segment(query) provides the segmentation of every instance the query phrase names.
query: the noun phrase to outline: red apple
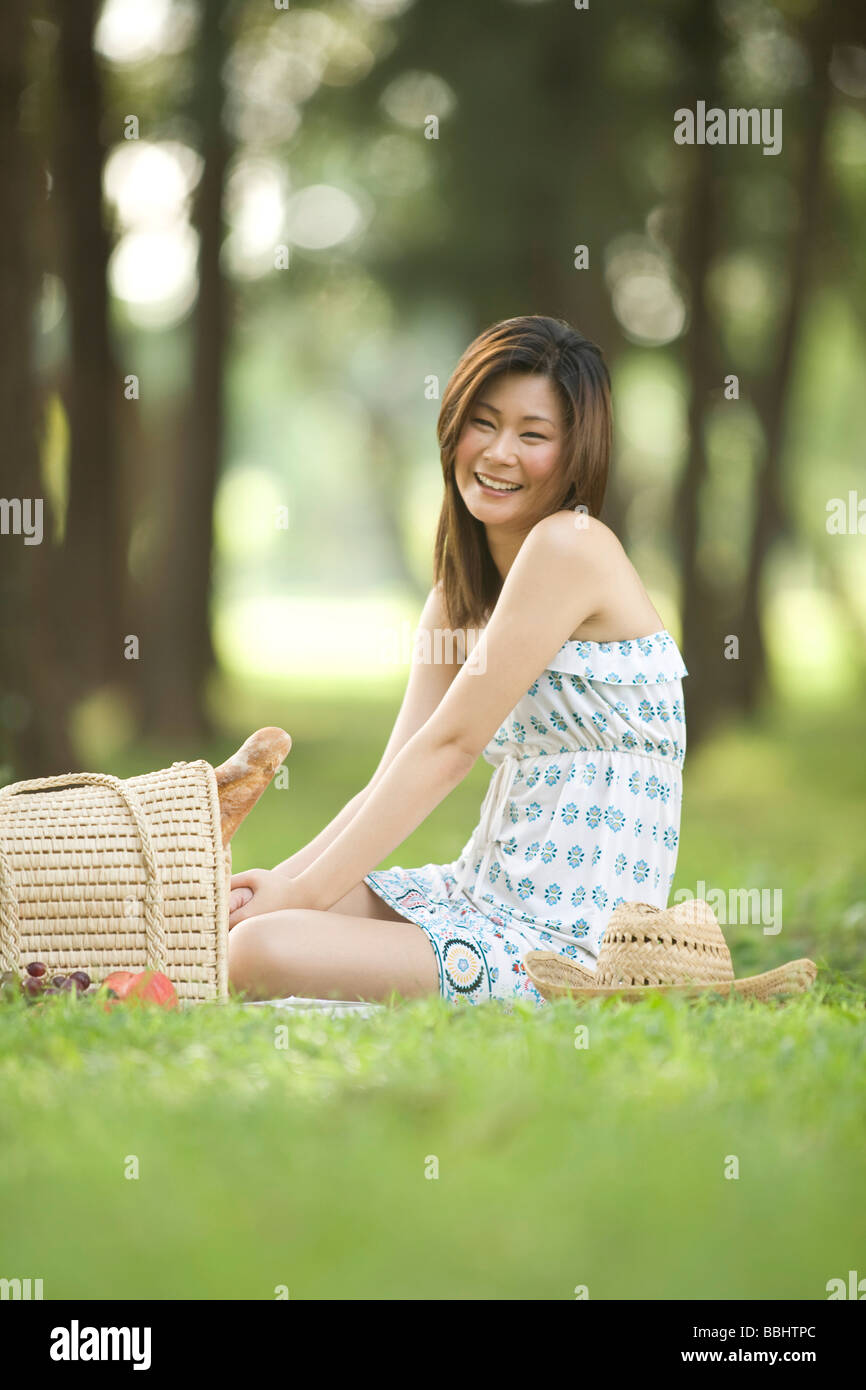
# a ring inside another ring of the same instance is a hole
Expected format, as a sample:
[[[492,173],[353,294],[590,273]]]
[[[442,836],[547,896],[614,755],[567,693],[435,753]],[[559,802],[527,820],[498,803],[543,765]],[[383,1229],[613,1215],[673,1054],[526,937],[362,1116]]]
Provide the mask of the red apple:
[[[125,998],[133,980],[137,978],[134,972],[121,970],[113,972],[102,983],[101,988],[112,990],[119,1000]]]
[[[178,1005],[178,998],[172,982],[164,973],[146,970],[134,976],[130,983],[125,997],[144,1003],[153,1003],[167,1009],[176,1009]]]

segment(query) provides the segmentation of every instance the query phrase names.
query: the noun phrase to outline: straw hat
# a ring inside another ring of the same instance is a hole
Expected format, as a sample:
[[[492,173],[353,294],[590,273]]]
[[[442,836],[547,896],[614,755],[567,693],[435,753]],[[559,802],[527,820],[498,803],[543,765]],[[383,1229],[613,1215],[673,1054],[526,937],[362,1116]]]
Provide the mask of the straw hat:
[[[590,972],[567,957],[548,951],[529,951],[522,959],[531,983],[547,1000],[563,996],[583,998],[619,995],[637,1000],[652,991],[688,995],[710,992],[731,993],[764,1000],[779,994],[805,991],[813,984],[818,969],[810,959],[799,959],[755,976],[735,980],[730,952],[714,912],[706,901],[698,898],[664,910],[642,902],[624,902],[613,912],[605,931],[595,972]]]

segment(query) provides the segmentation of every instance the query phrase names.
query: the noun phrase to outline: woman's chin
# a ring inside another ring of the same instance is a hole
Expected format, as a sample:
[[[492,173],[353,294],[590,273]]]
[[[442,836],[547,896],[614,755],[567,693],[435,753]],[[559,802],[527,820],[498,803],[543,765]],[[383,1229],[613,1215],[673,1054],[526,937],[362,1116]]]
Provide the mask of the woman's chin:
[[[460,494],[467,509],[475,519],[486,524],[495,524],[504,519],[511,523],[520,519],[526,513],[526,506],[523,496],[523,491],[495,496],[484,493],[477,487],[471,487]]]

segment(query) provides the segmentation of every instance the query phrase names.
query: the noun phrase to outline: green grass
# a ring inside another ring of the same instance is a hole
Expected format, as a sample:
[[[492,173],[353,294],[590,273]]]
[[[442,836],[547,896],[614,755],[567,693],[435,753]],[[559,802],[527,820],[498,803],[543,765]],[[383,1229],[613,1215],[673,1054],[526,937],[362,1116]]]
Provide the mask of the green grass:
[[[781,888],[784,929],[775,937],[747,924],[727,929],[739,975],[806,953],[822,967],[812,993],[768,1006],[732,999],[562,1002],[538,1012],[525,1005],[451,1008],[438,999],[414,1001],[373,1016],[323,1020],[231,1004],[184,1011],[106,1014],[64,997],[42,1010],[0,1008],[0,1277],[42,1277],[46,1298],[272,1298],[285,1285],[291,1298],[571,1298],[585,1284],[591,1299],[826,1298],[826,1281],[862,1266],[866,1220],[863,1191],[866,888],[862,866],[864,716],[856,712],[810,721],[792,714],[766,728],[730,731],[688,759],[678,886]],[[399,696],[344,700],[299,690],[291,697],[233,702],[238,726],[205,755],[217,760],[255,723],[282,722],[295,737],[289,789],[269,791],[235,841],[235,867],[273,864],[315,833],[373,772]],[[480,767],[388,862],[414,864],[455,857],[472,827],[487,773]],[[124,774],[192,754],[189,750],[143,748],[110,768]],[[138,1179],[123,1176],[131,1155],[138,1159]]]

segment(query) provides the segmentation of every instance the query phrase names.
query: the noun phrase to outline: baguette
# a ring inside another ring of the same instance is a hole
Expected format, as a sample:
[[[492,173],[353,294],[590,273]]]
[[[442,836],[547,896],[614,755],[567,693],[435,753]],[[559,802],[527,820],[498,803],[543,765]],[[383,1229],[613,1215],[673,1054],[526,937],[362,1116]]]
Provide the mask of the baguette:
[[[222,843],[226,849],[238,827],[263,793],[291,748],[291,738],[283,729],[268,726],[253,733],[232,757],[215,769],[220,805]]]

